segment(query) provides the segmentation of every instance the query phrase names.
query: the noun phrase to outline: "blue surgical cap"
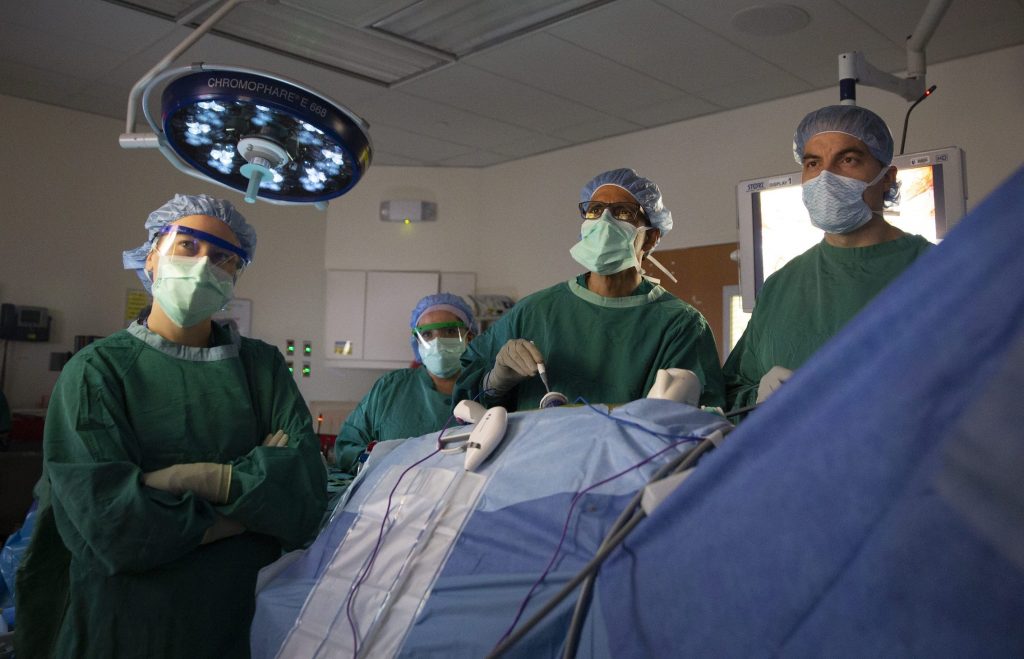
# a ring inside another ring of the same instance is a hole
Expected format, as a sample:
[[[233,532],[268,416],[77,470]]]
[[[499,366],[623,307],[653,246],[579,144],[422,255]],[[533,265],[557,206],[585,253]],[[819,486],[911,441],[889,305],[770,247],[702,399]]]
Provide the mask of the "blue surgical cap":
[[[830,105],[814,111],[806,115],[797,127],[792,147],[797,164],[802,164],[806,142],[818,133],[833,132],[843,133],[858,139],[866,145],[873,156],[885,166],[891,164],[894,151],[894,141],[884,120],[872,111],[853,105]]]
[[[135,271],[149,293],[152,283],[145,272],[145,263],[154,241],[164,227],[187,216],[204,215],[218,219],[228,225],[238,239],[241,247],[248,255],[250,263],[253,257],[257,241],[256,231],[234,207],[230,202],[204,194],[194,195],[186,195],[176,194],[173,198],[148,216],[145,225],[149,239],[140,247],[123,252],[123,268]]]
[[[458,317],[475,336],[479,334],[479,326],[468,304],[459,296],[445,292],[429,295],[422,298],[413,309],[410,318],[410,329],[414,329],[419,323],[420,318],[431,311],[446,311]],[[415,335],[411,335],[411,345],[417,361],[422,361],[419,352],[419,342]]]
[[[624,189],[632,195],[641,206],[653,227],[660,229],[662,237],[673,228],[672,213],[664,207],[661,192],[658,186],[649,179],[639,176],[635,170],[627,168],[622,168],[604,172],[596,176],[581,189],[580,196],[580,202],[585,202],[590,200],[594,192],[603,185],[614,185]]]

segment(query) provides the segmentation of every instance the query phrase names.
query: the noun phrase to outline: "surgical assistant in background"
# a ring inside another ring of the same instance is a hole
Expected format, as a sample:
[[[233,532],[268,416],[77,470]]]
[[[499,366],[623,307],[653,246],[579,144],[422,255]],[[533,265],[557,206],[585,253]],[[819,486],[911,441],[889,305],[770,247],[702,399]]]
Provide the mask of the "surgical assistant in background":
[[[806,115],[796,129],[793,146],[795,160],[802,165],[802,197],[813,224],[825,232],[822,241],[793,259],[765,281],[749,323],[724,365],[729,409],[736,409],[767,400],[801,365],[911,263],[932,246],[923,236],[906,234],[883,219],[883,207],[900,194],[893,165],[894,142],[886,124],[877,114],[859,106],[836,105],[823,107]]]
[[[65,365],[53,392],[45,425],[43,475],[36,529],[18,576],[16,641],[20,657],[247,657],[257,572],[288,550],[301,547],[314,537],[326,503],[326,474],[308,410],[277,348],[242,336],[210,319],[228,300],[254,253],[257,233],[230,203],[203,195],[177,195],[146,219],[147,242],[124,254],[124,267],[135,270],[154,297],[151,311],[129,327],[82,349]]]
[[[536,408],[548,389],[563,393],[571,403],[579,396],[591,402],[620,403],[644,397],[653,384],[658,369],[679,368],[692,370],[703,384],[702,405],[723,406],[724,388],[714,336],[703,315],[645,275],[643,265],[662,236],[673,227],[672,213],[664,206],[659,186],[630,169],[615,169],[598,175],[581,188],[579,210],[582,221],[579,240],[568,252],[587,271],[574,278],[527,296],[473,342],[463,357],[463,371],[456,386],[455,399],[479,397],[487,406],[499,404],[520,410]],[[548,383],[535,376],[542,370],[546,371]]]
[[[470,308],[462,298],[449,292],[425,296],[420,300],[412,311],[410,319],[410,341],[414,357],[421,366],[393,371],[379,378],[344,423],[335,443],[335,466],[354,477],[361,458],[371,444],[378,441],[416,437],[442,428],[453,408],[452,390],[461,369],[460,359],[470,342],[479,332],[479,326]]]

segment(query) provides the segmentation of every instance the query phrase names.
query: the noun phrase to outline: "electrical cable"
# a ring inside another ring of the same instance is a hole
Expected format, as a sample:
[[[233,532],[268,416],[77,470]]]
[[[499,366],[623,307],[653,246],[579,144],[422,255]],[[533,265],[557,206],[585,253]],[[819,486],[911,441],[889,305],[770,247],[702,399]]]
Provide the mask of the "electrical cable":
[[[596,571],[608,556],[628,535],[646,515],[641,511],[636,512],[620,530],[609,537],[595,555],[593,559],[535,614],[518,629],[496,645],[487,656],[487,659],[499,657],[519,641],[552,611],[569,594],[592,573]],[[714,447],[712,440],[704,440],[688,454],[688,458],[677,469],[684,470],[690,466],[704,453]]]
[[[755,404],[739,408],[723,414],[726,418],[736,416],[750,412],[757,408],[760,405],[756,403]]]
[[[583,624],[589,608],[593,587],[597,574],[596,569],[583,582],[566,635],[565,647],[562,655],[563,659],[573,659],[576,655]],[[695,461],[714,446],[712,440],[704,440],[703,442],[665,465],[654,474],[648,483],[650,485],[668,476],[684,472],[692,467]],[[627,522],[634,509],[640,504],[646,486],[640,489],[612,526],[599,548],[599,552],[609,542],[611,537]]]
[[[936,85],[932,85],[910,106],[906,113],[903,128],[903,133],[900,148],[900,155],[904,154],[909,118],[910,114],[916,106],[928,97],[935,91],[937,87]]]
[[[520,639],[541,620],[582,581],[601,564],[606,556],[645,515],[641,511],[637,514],[631,513],[641,501],[644,487],[640,489],[613,524],[594,559],[569,583],[519,629],[515,630],[517,624],[535,590],[544,580],[554,563],[565,537],[573,508],[584,493],[639,467],[685,441],[699,441],[698,437],[688,437],[658,452],[630,468],[592,485],[576,494],[573,498],[560,541],[551,560],[540,577],[533,585],[521,604],[514,620],[487,657],[498,656]],[[660,480],[669,471],[679,472],[687,469],[704,453],[715,445],[710,440],[704,439],[698,445],[659,468],[647,484]],[[669,438],[663,434],[655,432],[637,423],[614,417],[609,413],[597,409],[582,397],[578,397],[575,402],[581,402],[596,413],[606,417],[618,424],[634,427],[659,438]],[[626,528],[626,533],[620,533]]]
[[[384,530],[391,508],[393,496],[402,480],[408,472],[427,460],[442,452],[442,446],[441,439],[455,417],[450,415],[441,429],[438,433],[437,448],[432,452],[406,468],[399,476],[389,495],[385,511],[382,517],[381,525],[375,545],[368,558],[365,568],[350,589],[345,605],[346,614],[352,635],[353,649],[353,659],[357,657],[359,648],[357,627],[353,615],[352,607],[357,591],[371,571],[383,540]],[[481,392],[472,400],[476,401],[485,392]]]

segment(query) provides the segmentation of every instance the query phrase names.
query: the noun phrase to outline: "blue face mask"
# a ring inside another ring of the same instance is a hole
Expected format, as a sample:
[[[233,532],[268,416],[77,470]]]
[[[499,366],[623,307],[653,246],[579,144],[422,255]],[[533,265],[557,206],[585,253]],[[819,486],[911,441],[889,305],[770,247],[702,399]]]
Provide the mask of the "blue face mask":
[[[866,189],[875,184],[888,172],[889,167],[884,167],[872,181],[868,182],[835,174],[827,170],[802,185],[802,199],[814,226],[828,233],[835,234],[846,234],[858,229],[871,219],[873,212],[864,200],[863,196]]]
[[[425,345],[419,345],[419,351],[422,362],[429,372],[437,377],[447,379],[458,373],[461,367],[460,358],[467,348],[466,341],[456,338],[436,338]]]
[[[601,217],[595,220],[585,220],[582,224],[580,240],[569,251],[574,260],[591,272],[603,275],[610,275],[633,267],[641,269],[637,258],[635,242],[637,235],[646,230],[623,221],[613,219],[609,211],[605,210]]]

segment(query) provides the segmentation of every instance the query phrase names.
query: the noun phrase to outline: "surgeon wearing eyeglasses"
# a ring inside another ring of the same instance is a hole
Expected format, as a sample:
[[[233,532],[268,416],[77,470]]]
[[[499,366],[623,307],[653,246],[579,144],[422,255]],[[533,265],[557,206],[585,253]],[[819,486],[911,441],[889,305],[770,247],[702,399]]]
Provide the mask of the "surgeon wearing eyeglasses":
[[[44,430],[44,468],[36,528],[17,579],[18,656],[35,657],[240,657],[249,655],[249,628],[254,610],[257,573],[287,550],[301,547],[315,535],[326,504],[326,474],[309,413],[279,351],[264,342],[239,336],[231,327],[210,318],[229,301],[256,248],[256,232],[230,203],[204,195],[177,195],[147,218],[148,242],[124,253],[124,267],[135,270],[153,296],[152,310],[129,327],[81,349],[64,367],[52,395]]]
[[[351,476],[355,475],[368,447],[378,441],[416,437],[442,428],[453,408],[452,391],[461,369],[460,358],[480,329],[471,309],[461,297],[450,293],[427,295],[417,303],[410,316],[410,341],[415,359],[422,367],[395,370],[380,377],[344,423],[335,443],[335,464],[339,470]]]
[[[659,186],[630,169],[615,169],[598,175],[581,188],[579,210],[582,221],[578,240],[568,252],[586,271],[574,278],[525,297],[471,344],[463,358],[463,372],[454,391],[456,399],[479,397],[487,405],[501,404],[518,410],[535,409],[548,389],[537,375],[542,363],[551,389],[565,394],[571,403],[578,397],[594,403],[621,403],[644,397],[654,383],[658,369],[679,368],[692,370],[703,384],[702,405],[723,406],[724,387],[714,335],[704,317],[694,308],[665,290],[656,280],[645,276],[644,266],[661,237],[673,227],[672,213],[664,206]]]

